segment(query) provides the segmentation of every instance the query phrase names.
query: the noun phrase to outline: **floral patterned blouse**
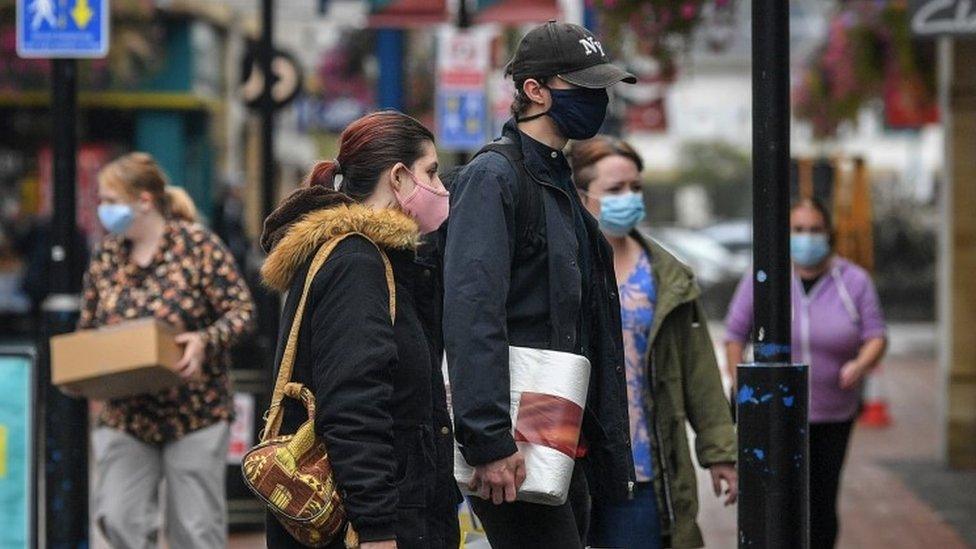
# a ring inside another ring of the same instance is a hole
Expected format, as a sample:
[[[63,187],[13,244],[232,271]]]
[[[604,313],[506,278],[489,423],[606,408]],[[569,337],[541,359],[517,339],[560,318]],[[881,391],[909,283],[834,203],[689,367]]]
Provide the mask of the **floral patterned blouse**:
[[[650,332],[653,322],[657,296],[656,287],[650,260],[646,251],[642,251],[636,266],[624,284],[619,287],[621,310],[631,437],[637,482],[645,482],[653,480],[652,453],[648,419],[648,399],[650,395],[646,363]]]
[[[229,378],[230,346],[252,328],[253,303],[251,295],[230,254],[219,238],[201,225],[177,221],[168,221],[161,244],[148,266],[142,267],[129,259],[131,243],[119,236],[109,235],[98,245],[84,278],[79,328],[86,329],[152,316],[183,331],[200,331],[206,341],[206,357],[200,378],[185,382],[177,387],[156,393],[116,399],[107,402],[99,419],[99,425],[120,429],[147,443],[160,444],[178,439],[189,433],[232,418],[233,412]]]

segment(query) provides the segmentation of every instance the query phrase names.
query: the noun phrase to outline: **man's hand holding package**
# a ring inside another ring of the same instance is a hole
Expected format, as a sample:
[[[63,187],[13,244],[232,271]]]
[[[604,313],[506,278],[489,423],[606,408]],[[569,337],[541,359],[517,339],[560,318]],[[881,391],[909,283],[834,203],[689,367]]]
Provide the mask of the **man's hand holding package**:
[[[182,358],[176,363],[175,367],[177,371],[184,380],[188,380],[198,376],[200,374],[205,359],[206,343],[204,334],[200,332],[187,332],[178,335],[174,338],[176,343],[184,346],[184,352]]]
[[[490,499],[494,504],[498,505],[504,502],[514,502],[517,496],[517,492],[526,478],[525,463],[521,453],[517,450],[516,453],[497,461],[476,467],[468,489],[476,491],[481,498],[486,500]]]

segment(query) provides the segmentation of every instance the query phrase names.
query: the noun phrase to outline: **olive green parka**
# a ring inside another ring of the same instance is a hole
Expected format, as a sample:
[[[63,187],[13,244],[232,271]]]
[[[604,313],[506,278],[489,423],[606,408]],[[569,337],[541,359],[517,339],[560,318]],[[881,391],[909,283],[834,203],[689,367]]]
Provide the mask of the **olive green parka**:
[[[686,421],[695,433],[695,450],[701,467],[736,462],[736,438],[728,401],[724,395],[720,375],[701,300],[701,291],[690,268],[682,263],[655,241],[636,231],[632,234],[650,255],[657,291],[654,320],[650,331],[647,360],[649,386],[645,395],[652,445],[656,492],[665,546],[676,548],[702,547],[703,541],[697,522],[698,504],[696,473],[689,449]]]

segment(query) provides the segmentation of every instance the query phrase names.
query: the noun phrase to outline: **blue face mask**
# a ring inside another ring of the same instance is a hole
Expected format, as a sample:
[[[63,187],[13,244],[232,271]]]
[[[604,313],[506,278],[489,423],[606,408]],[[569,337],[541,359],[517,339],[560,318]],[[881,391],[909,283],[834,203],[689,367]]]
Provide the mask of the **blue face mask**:
[[[551,89],[552,105],[546,114],[553,120],[563,137],[576,140],[588,139],[593,137],[597,134],[605,119],[609,100],[606,89],[599,89],[573,88],[575,89]]]
[[[645,216],[645,208],[643,198],[641,194],[633,192],[619,195],[605,195],[600,200],[601,207],[599,223],[601,229],[610,235],[619,237],[628,235]]]
[[[134,219],[134,214],[132,206],[125,204],[101,204],[98,208],[98,216],[100,221],[107,231],[114,234],[120,235],[126,232],[131,225]]]
[[[800,233],[793,233],[790,237],[790,245],[791,255],[794,263],[802,267],[813,267],[820,264],[830,253],[830,246],[827,235],[822,234]]]

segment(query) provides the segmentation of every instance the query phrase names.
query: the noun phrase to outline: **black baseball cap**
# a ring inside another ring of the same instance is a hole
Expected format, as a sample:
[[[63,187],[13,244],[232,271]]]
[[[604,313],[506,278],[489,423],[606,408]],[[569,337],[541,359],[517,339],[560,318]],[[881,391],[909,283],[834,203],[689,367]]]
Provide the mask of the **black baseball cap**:
[[[633,85],[637,80],[634,75],[612,64],[602,45],[590,31],[578,25],[553,21],[530,30],[520,41],[515,54],[506,67],[506,74],[512,75],[516,83],[529,78],[545,78],[557,76],[570,83],[581,87],[595,89],[606,88],[622,81]]]

